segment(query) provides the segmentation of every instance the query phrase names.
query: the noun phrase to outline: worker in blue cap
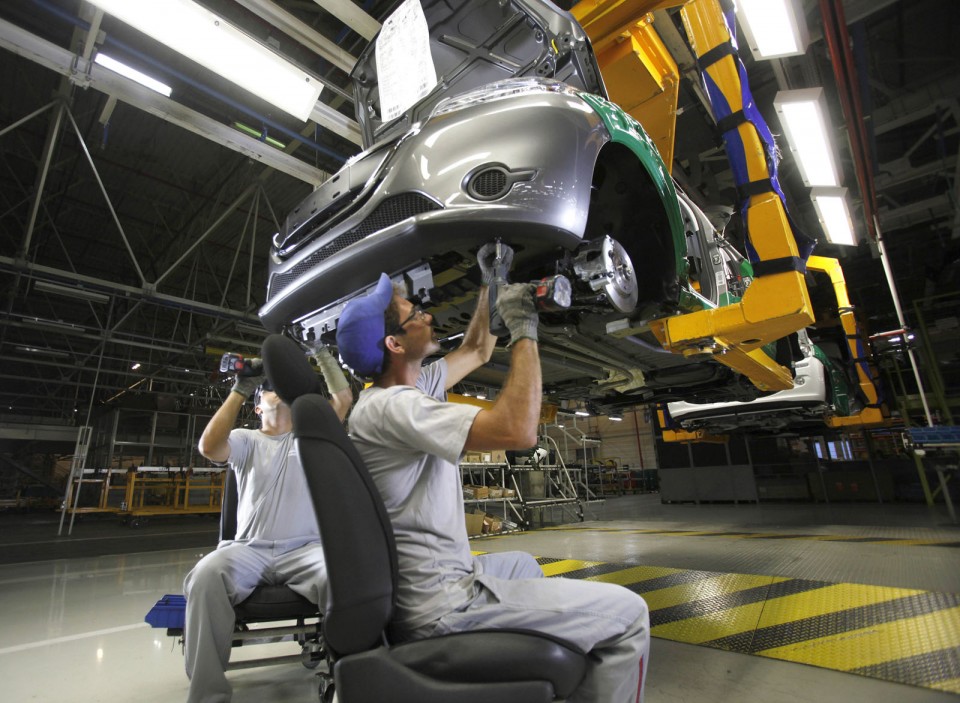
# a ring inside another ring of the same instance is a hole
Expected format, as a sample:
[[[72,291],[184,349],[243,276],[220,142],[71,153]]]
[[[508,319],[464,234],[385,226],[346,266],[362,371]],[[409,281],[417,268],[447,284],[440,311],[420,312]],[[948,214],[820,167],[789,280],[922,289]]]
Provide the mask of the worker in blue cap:
[[[528,448],[536,444],[542,394],[541,371],[538,352],[538,315],[531,284],[500,284],[495,307],[510,335],[511,369],[498,397],[490,408],[446,402],[446,391],[490,358],[496,339],[489,332],[488,285],[497,278],[494,245],[487,245],[477,254],[483,281],[477,308],[459,348],[425,367],[422,362],[440,350],[430,314],[402,296],[384,273],[370,293],[348,302],[337,324],[337,343],[342,359],[360,375],[370,377],[374,383],[361,393],[350,418],[350,435],[381,494],[394,531],[399,564],[395,628],[401,639],[412,640],[477,629],[524,629],[556,637],[592,654],[585,678],[569,702],[624,703],[642,700],[644,675],[649,649],[649,613],[644,599],[619,585],[544,577],[536,559],[523,552],[505,552],[472,557],[466,531],[459,463],[462,452]]]

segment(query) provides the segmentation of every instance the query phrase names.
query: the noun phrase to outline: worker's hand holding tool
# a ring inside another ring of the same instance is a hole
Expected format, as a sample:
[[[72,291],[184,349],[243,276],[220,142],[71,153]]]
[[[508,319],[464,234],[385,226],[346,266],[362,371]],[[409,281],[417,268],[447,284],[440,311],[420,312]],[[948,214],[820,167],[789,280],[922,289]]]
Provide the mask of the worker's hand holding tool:
[[[328,347],[321,347],[314,352],[312,357],[321,371],[330,394],[334,395],[343,390],[349,388],[349,383],[336,359],[331,352]]]
[[[241,359],[241,366],[237,371],[237,375],[231,391],[241,394],[246,399],[252,395],[265,379],[262,360],[254,358],[245,360]]]
[[[497,314],[510,334],[510,345],[514,344],[522,339],[530,339],[538,342],[538,324],[539,320],[537,308],[534,297],[536,290],[536,285],[532,283],[519,283],[517,284],[504,284],[499,287],[499,292],[496,303]]]
[[[511,247],[498,241],[485,244],[478,252],[477,258],[482,277],[482,285],[490,286],[497,282],[506,282],[508,273],[512,263],[514,253]]]
[[[478,252],[477,257],[482,276],[482,283],[489,287],[488,291],[489,313],[490,319],[489,330],[491,334],[498,336],[504,336],[508,331],[497,309],[497,302],[500,289],[507,284],[507,275],[513,259],[513,249],[498,239],[497,241],[485,244]]]

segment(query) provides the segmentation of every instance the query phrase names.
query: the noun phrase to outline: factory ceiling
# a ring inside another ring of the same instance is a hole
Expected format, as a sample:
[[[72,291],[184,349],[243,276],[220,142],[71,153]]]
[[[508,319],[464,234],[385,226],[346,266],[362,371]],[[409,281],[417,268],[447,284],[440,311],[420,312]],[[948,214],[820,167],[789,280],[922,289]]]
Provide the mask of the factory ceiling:
[[[347,71],[396,3],[392,0],[202,0],[206,6],[291,59],[323,82],[324,90],[309,120],[300,122],[80,0],[5,0],[0,6],[0,286],[0,429],[44,425],[77,426],[108,403],[157,396],[175,399],[178,408],[194,403],[218,404],[224,385],[215,367],[223,349],[254,353],[263,337],[256,313],[263,302],[269,242],[290,209],[360,149]],[[844,0],[872,151],[879,217],[903,304],[960,289],[960,214],[957,209],[960,130],[960,3],[949,0]],[[683,72],[673,169],[676,177],[706,209],[733,209],[735,194],[720,135],[700,96],[695,68],[675,10],[657,11],[654,23]],[[853,200],[860,198],[832,67],[822,34],[819,2],[804,5],[813,42],[804,56],[765,62],[743,56],[756,101],[775,133],[780,131],[772,105],[777,90],[822,85],[826,90]],[[866,240],[855,248],[819,244],[817,253],[841,258],[855,303],[874,332],[898,325],[875,246]],[[149,71],[174,88],[169,99],[152,93],[90,62],[99,50]],[[789,156],[781,166],[782,180],[794,217],[812,236],[822,236],[807,192]]]

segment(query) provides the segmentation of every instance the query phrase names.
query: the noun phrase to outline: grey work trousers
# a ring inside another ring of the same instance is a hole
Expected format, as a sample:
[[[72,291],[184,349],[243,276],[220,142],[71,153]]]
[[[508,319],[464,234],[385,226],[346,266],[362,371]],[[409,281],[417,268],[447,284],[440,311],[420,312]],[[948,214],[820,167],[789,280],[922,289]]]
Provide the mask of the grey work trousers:
[[[475,596],[463,609],[443,615],[431,628],[424,628],[414,633],[414,638],[481,629],[524,629],[543,633],[568,642],[590,654],[586,677],[566,703],[637,703],[643,701],[643,688],[650,647],[649,614],[645,601],[638,595],[620,585],[560,578],[544,578],[540,566],[531,555],[520,552],[485,554],[474,559],[478,586]]]
[[[222,543],[219,548],[202,558],[185,579],[184,590],[187,603],[184,635],[186,673],[190,680],[188,703],[227,703],[231,697],[231,688],[225,676],[225,669],[229,659],[235,623],[234,605],[244,601],[258,585],[285,585],[314,603],[325,603],[326,583],[326,568],[320,542],[304,544],[302,540],[233,542]]]

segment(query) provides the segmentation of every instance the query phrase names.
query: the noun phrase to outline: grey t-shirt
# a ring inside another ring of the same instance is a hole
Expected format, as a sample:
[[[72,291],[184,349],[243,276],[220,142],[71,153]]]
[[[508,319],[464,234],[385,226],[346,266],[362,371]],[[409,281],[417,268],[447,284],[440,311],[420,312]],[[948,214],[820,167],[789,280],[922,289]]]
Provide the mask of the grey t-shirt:
[[[349,420],[351,437],[380,492],[393,526],[397,546],[399,573],[396,623],[409,630],[423,626],[464,605],[472,595],[474,578],[473,563],[465,526],[461,480],[458,464],[466,439],[480,407],[445,402],[446,361],[441,360],[422,368],[416,386],[370,387],[361,393]]]
[[[277,541],[294,540],[303,544],[320,539],[316,515],[292,433],[270,436],[258,430],[233,429],[228,438],[230,450],[229,465],[236,472],[238,487],[238,500],[236,541],[251,541],[256,540]]]

